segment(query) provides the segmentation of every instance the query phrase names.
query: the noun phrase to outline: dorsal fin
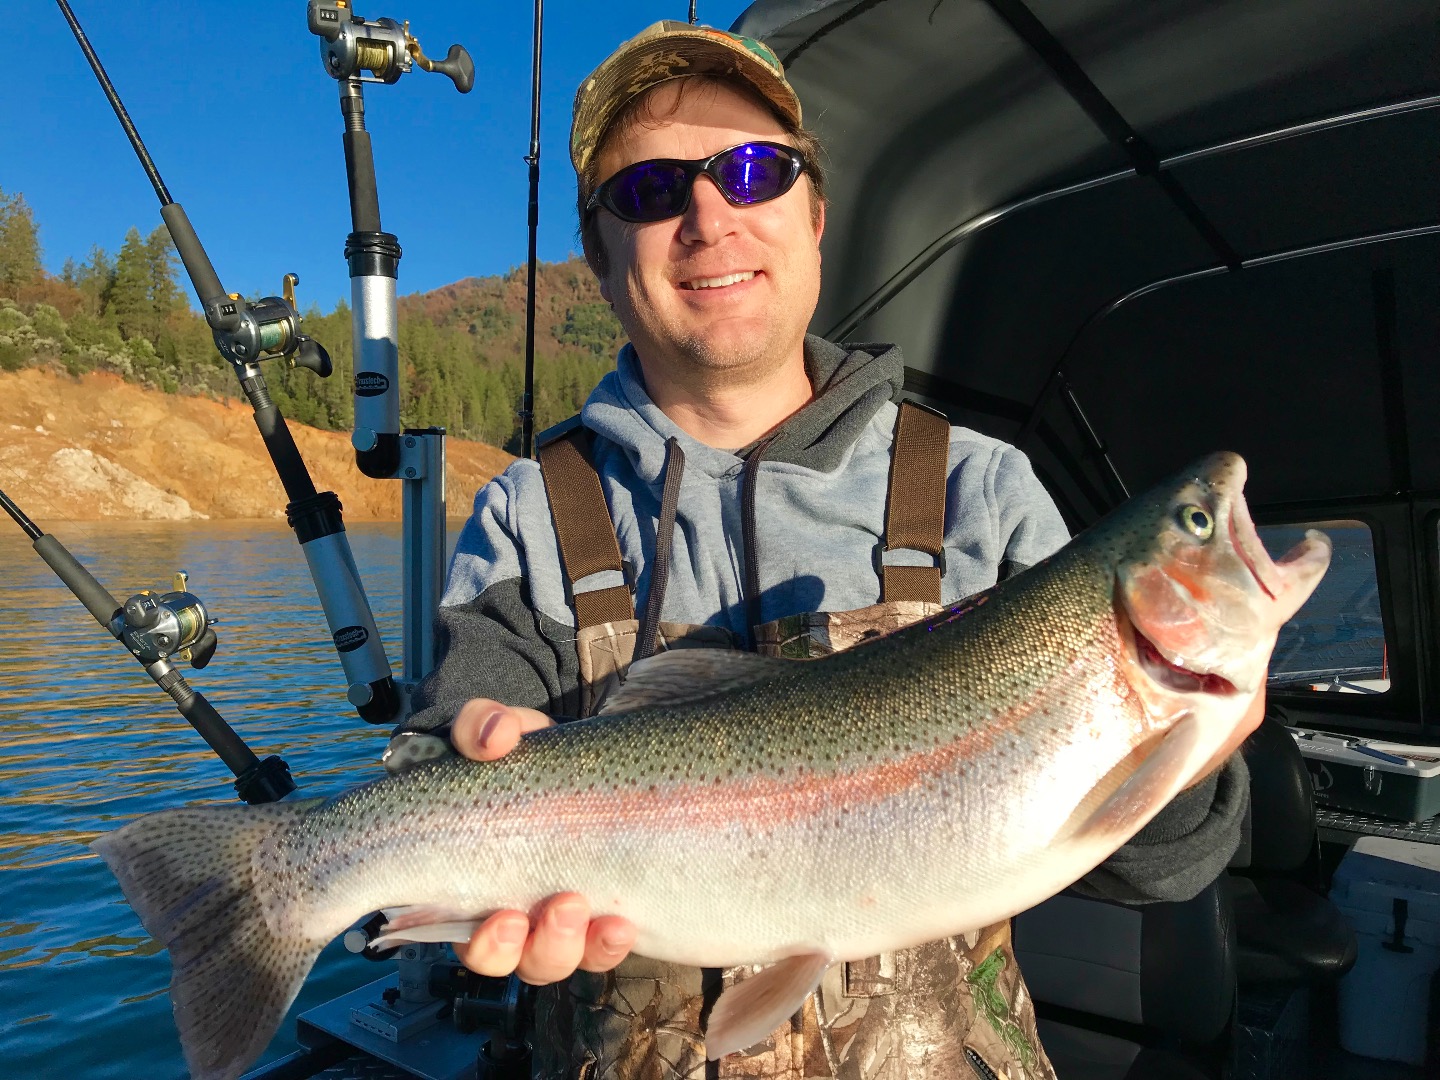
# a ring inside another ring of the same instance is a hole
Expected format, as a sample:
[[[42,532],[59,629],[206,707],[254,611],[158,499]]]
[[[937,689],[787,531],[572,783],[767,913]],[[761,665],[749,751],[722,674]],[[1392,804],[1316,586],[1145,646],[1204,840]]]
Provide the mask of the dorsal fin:
[[[631,667],[624,683],[607,697],[599,711],[601,715],[633,710],[654,705],[672,705],[697,701],[724,692],[746,687],[769,679],[795,662],[725,649],[685,648],[660,653],[637,662]]]

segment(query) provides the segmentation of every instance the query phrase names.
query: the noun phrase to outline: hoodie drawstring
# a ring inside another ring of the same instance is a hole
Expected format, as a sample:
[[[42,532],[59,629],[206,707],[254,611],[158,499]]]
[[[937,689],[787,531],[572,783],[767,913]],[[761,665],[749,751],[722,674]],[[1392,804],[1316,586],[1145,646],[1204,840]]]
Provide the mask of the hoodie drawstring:
[[[746,458],[742,474],[742,555],[744,563],[743,591],[746,609],[746,639],[751,652],[756,649],[756,632],[761,623],[762,610],[758,556],[758,531],[756,522],[755,493],[759,467],[770,441],[767,439],[754,447]]]
[[[659,627],[664,597],[668,581],[680,487],[683,476],[685,460],[683,450],[675,436],[667,440],[660,511],[656,529],[655,550],[646,605],[640,625],[635,657],[636,661],[655,655],[659,647]]]

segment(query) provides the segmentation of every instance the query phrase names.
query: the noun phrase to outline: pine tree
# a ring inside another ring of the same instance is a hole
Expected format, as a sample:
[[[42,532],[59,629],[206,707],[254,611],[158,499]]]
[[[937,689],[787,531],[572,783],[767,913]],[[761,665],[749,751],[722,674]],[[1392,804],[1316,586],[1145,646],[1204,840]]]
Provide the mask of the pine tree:
[[[102,316],[115,272],[114,264],[107,252],[98,245],[93,245],[87,262],[74,269],[74,280],[69,282],[75,286],[86,299],[87,311],[92,317]],[[67,266],[73,265],[67,261]]]
[[[155,228],[145,240],[145,249],[149,282],[149,297],[153,315],[152,332],[158,333],[163,327],[168,316],[184,306],[183,295],[177,283],[176,251],[166,226],[162,225]]]
[[[20,290],[40,280],[42,273],[38,232],[31,209],[25,201],[23,194],[7,195],[0,189],[0,295],[18,299]]]
[[[105,317],[107,322],[116,327],[127,340],[144,334],[151,329],[153,318],[151,291],[150,257],[137,229],[132,227],[128,231],[116,261],[114,274],[106,298]]]

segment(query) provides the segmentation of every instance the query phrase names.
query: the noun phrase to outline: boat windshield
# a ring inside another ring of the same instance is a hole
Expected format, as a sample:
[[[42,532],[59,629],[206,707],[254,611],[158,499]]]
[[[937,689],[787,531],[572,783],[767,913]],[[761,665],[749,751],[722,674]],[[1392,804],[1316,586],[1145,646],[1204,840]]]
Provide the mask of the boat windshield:
[[[1390,689],[1387,648],[1378,592],[1373,540],[1369,526],[1357,520],[1328,521],[1259,526],[1258,531],[1272,557],[1279,557],[1301,539],[1308,527],[1323,530],[1333,542],[1333,555],[1329,570],[1307,602],[1279,632],[1270,667],[1270,688],[1377,694]]]

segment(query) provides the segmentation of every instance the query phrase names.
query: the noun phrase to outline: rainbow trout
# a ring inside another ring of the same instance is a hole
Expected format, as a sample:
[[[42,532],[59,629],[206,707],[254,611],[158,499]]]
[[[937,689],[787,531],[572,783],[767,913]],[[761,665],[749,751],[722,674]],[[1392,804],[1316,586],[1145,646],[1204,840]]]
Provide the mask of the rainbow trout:
[[[394,940],[464,940],[480,918],[500,908],[532,909],[545,896],[572,889],[637,926],[637,953],[694,966],[770,965],[724,993],[709,1017],[706,1052],[713,1058],[760,1041],[797,1009],[828,966],[987,926],[1038,903],[1088,873],[1151,819],[1176,793],[1220,764],[1257,716],[1277,630],[1307,598],[1329,563],[1329,540],[1314,531],[1277,563],[1263,550],[1243,500],[1244,461],[1219,453],[1123,506],[1043,563],[920,624],[852,650],[804,664],[704,649],[669,652],[638,665],[604,716],[531,734],[501,762],[431,761],[332,798],[260,807],[204,806],[151,813],[94,842],[150,933],[171,951],[173,1009],[194,1077],[232,1079],[266,1047],[324,944],[371,911],[387,910]]]

